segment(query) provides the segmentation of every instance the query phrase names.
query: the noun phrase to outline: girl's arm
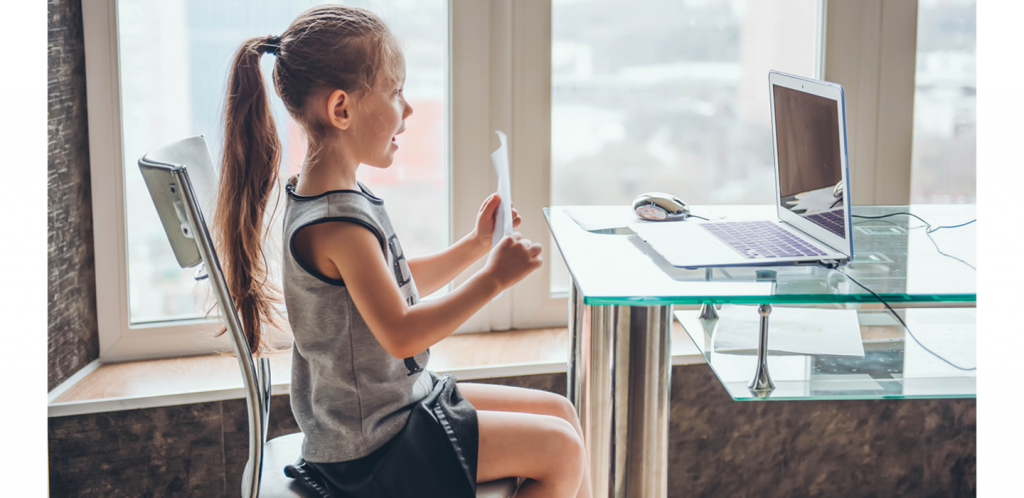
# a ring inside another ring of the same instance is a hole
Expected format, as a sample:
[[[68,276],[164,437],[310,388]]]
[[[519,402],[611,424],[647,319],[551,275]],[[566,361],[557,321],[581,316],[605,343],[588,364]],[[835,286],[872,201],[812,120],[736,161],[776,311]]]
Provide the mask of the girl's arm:
[[[494,229],[494,220],[500,199],[495,193],[484,201],[479,211],[474,230],[447,249],[431,255],[409,259],[408,263],[412,276],[421,295],[425,296],[431,294],[451,281],[477,260],[488,253],[491,247],[491,239]],[[517,227],[522,222],[517,212],[513,207],[513,227]]]
[[[452,292],[439,299],[410,306],[404,300],[375,235],[363,227],[348,222],[332,222],[305,228],[320,228],[315,235],[316,252],[330,260],[340,274],[357,309],[380,344],[396,358],[406,358],[421,352],[450,334],[501,291],[517,282],[541,265],[541,246],[521,237],[518,233],[505,237],[491,254],[485,267]]]

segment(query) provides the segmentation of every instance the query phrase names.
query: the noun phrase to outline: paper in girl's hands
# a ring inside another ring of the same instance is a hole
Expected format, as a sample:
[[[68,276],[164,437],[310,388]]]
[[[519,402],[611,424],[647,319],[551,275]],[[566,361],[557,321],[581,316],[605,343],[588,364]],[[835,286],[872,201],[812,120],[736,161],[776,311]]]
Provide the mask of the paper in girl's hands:
[[[507,139],[506,134],[499,130],[495,130],[500,142],[499,148],[491,154],[491,159],[494,166],[497,178],[497,192],[500,198],[500,203],[496,211],[494,231],[492,237],[492,249],[498,244],[503,237],[512,233],[513,223],[511,200],[511,193]]]

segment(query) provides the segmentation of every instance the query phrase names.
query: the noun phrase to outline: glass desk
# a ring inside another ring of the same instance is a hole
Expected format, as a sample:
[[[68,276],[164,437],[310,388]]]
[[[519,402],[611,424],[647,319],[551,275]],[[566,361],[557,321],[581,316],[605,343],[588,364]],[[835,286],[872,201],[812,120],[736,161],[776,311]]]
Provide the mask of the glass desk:
[[[701,305],[701,310],[693,312],[693,320],[718,318],[714,303],[753,304],[765,309],[764,327],[769,319],[771,304],[810,307],[878,308],[878,300],[838,271],[817,267],[734,268],[689,270],[672,266],[624,226],[634,219],[630,206],[556,207],[544,208],[545,217],[572,279],[570,290],[570,347],[567,395],[577,408],[592,469],[594,496],[667,497],[669,381],[671,363],[669,342],[673,305]],[[854,219],[854,261],[841,269],[897,307],[923,307],[974,306],[976,295],[975,258],[975,225],[941,230],[930,234],[942,251],[964,261],[960,262],[939,253],[920,222],[905,215],[880,220]],[[719,360],[718,353],[705,353],[727,389],[738,379],[761,379],[760,388],[770,385],[767,372],[778,367],[778,392],[763,389],[746,394],[742,399],[811,399],[815,396],[794,396],[797,389],[789,383],[793,368],[785,362],[802,360],[765,355],[762,362],[756,357]],[[936,227],[956,225],[975,219],[974,205],[924,205],[916,206],[855,206],[852,214],[874,216],[910,210]],[[772,218],[775,206],[691,206],[691,212],[714,221]],[[820,383],[834,381],[821,369],[798,388],[826,399]],[[705,345],[702,327],[683,324],[699,348]],[[973,375],[952,377],[949,382],[973,383]],[[972,386],[955,395],[973,396]],[[897,380],[883,382],[894,392]],[[921,392],[921,397],[937,397],[943,394]],[[902,396],[911,383],[904,378]]]

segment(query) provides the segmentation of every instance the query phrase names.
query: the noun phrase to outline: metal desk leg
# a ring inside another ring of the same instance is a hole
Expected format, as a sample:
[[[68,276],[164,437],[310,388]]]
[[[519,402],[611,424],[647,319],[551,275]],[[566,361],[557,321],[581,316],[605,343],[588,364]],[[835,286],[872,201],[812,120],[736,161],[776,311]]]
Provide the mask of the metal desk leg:
[[[671,306],[632,307],[628,306],[587,306],[575,283],[571,289],[570,318],[571,328],[568,391],[579,415],[590,465],[594,497],[666,498],[667,494],[669,396],[671,365]]]
[[[718,312],[713,303],[703,303],[701,306],[698,318],[704,320],[715,320],[719,319]],[[705,281],[711,281],[713,278],[713,268],[706,268]]]
[[[762,393],[766,394],[775,388],[769,374],[767,362],[768,348],[768,318],[771,311],[771,305],[763,304],[759,306],[760,323],[758,349],[758,358],[754,376],[748,385],[748,388],[756,393]]]

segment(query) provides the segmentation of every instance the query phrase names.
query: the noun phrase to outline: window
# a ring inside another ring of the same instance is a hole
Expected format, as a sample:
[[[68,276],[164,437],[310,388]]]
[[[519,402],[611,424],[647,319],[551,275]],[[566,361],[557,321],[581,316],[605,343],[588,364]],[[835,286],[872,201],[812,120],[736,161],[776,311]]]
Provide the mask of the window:
[[[552,18],[552,90],[551,203],[558,205],[629,205],[638,194],[651,191],[666,191],[691,204],[771,204],[774,193],[773,156],[767,77],[771,69],[809,77],[817,76],[819,2],[812,0],[779,2],[716,0],[693,0],[677,2],[646,0],[631,3],[627,10],[613,0],[554,0]],[[551,292],[568,291],[569,275],[559,257],[551,281]]]
[[[137,166],[137,159],[150,150],[192,135],[204,135],[216,164],[222,149],[224,95],[232,58],[239,45],[248,38],[282,33],[297,14],[321,2],[300,1],[176,0],[155,3],[138,0],[108,0],[87,5],[85,11],[91,116],[94,178],[114,178],[107,194],[94,191],[96,211],[98,302],[101,334],[101,357],[106,360],[198,353],[227,348],[227,342],[212,337],[219,325],[205,316],[214,306],[212,295],[176,264]],[[386,200],[396,228],[410,254],[426,254],[443,249],[449,241],[448,169],[446,161],[446,121],[447,7],[445,1],[362,0],[346,3],[371,9],[381,15],[399,37],[405,51],[408,76],[404,91],[414,110],[394,164],[384,171],[361,167],[360,178]],[[298,173],[305,154],[305,136],[271,88],[272,55],[260,60],[283,148],[282,178]],[[279,278],[281,199],[267,245],[272,277]]]
[[[976,203],[976,0],[941,1],[932,0],[919,0],[914,105],[912,180],[911,185],[911,201],[915,203]]]
[[[913,54],[915,12],[899,2],[693,0],[623,4],[606,0],[497,1],[455,0],[363,0],[350,2],[379,12],[404,42],[408,71],[406,93],[415,110],[394,167],[384,171],[362,170],[363,179],[385,199],[409,254],[435,252],[472,229],[479,204],[497,185],[488,155],[497,147],[496,128],[509,133],[513,201],[526,222],[518,229],[531,240],[550,241],[540,208],[554,204],[625,204],[643,190],[669,190],[691,203],[765,203],[771,200],[771,156],[766,73],[775,69],[837,81],[846,86],[851,158],[863,172],[864,189],[869,203],[909,189],[911,108],[903,125],[901,84],[889,84]],[[83,5],[85,35],[101,360],[114,361],[228,350],[227,337],[211,338],[219,325],[203,318],[207,303],[196,297],[191,272],[177,269],[139,178],[136,159],[148,150],[193,134],[206,134],[214,156],[219,155],[224,85],[232,52],[245,37],[279,34],[296,15],[316,1],[97,0]],[[546,244],[544,266],[470,319],[460,332],[565,325],[567,275],[552,244]],[[272,96],[284,153],[283,176],[293,173],[304,156],[302,134]],[[893,167],[889,157],[905,151],[907,168]],[[458,286],[484,263],[478,262],[454,281]],[[906,188],[887,178],[906,174]],[[264,70],[269,72],[273,58],[265,57]]]

